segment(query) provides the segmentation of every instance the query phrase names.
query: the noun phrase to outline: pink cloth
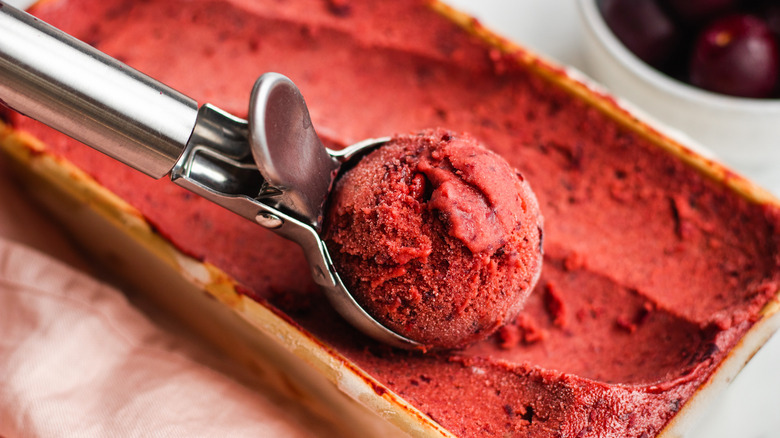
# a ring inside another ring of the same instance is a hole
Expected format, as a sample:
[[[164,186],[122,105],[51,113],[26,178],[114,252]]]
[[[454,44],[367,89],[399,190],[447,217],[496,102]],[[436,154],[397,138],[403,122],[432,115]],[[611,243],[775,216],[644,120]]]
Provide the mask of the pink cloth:
[[[117,291],[23,246],[0,241],[0,405],[0,437],[64,436],[95,437],[118,436],[254,436],[301,437],[312,435],[296,423],[296,419],[273,401],[188,357],[185,344],[154,326],[128,303]]]

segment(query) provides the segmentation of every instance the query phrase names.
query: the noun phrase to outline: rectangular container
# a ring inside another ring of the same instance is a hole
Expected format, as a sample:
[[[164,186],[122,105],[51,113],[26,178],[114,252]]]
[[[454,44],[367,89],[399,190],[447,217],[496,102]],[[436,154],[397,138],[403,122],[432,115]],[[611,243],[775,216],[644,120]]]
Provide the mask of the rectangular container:
[[[334,424],[348,424],[345,434],[352,432],[357,436],[412,436],[429,437],[456,436],[378,379],[305,329],[292,317],[263,301],[249,298],[243,287],[217,266],[186,254],[161,235],[147,217],[58,153],[51,152],[45,143],[4,123],[0,128],[0,144],[29,193],[55,215],[99,261],[118,273],[171,312],[186,321],[199,333],[290,396],[297,399]],[[732,194],[772,211],[780,209],[780,202],[765,191],[718,164],[696,154],[620,107],[614,100],[563,69],[492,33],[472,18],[436,1],[425,4],[436,14],[451,22],[483,46],[498,68],[504,63],[515,63],[546,84],[581,102],[584,111],[595,110],[671,157],[677,162],[727,187]],[[780,325],[780,295],[774,290],[748,330],[671,418],[657,437],[681,437],[695,422],[696,418]],[[281,8],[278,21],[284,26],[286,12]],[[330,7],[339,15],[339,2],[333,2]],[[577,434],[563,431],[561,436],[573,436]],[[84,13],[77,9],[63,14]],[[46,8],[53,0],[39,5]]]

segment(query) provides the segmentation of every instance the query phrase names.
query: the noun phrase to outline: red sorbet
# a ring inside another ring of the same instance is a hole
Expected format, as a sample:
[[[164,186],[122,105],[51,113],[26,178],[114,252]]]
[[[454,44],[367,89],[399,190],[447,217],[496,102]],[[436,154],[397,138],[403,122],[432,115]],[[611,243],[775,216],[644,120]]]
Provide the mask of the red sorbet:
[[[449,348],[461,347],[488,336],[516,315],[538,279],[542,263],[542,219],[535,196],[526,182],[505,160],[470,137],[439,129],[426,131],[417,135],[397,136],[362,159],[339,179],[332,194],[326,222],[325,237],[338,271],[350,291],[362,306],[381,323],[402,335],[427,346]]]
[[[36,15],[202,102],[210,102],[239,116],[245,114],[252,84],[263,71],[280,71],[301,87],[318,133],[334,148],[361,140],[440,126],[473,134],[531,180],[545,220],[544,269],[518,320],[502,332],[456,353],[418,354],[390,349],[362,336],[335,313],[311,279],[305,257],[296,245],[166,181],[154,181],[60,134],[16,114],[11,120],[17,128],[30,132],[143,213],[159,232],[185,252],[218,267],[242,283],[248,294],[272,304],[458,437],[654,437],[707,379],[755,321],[763,307],[777,293],[780,280],[780,213],[775,206],[755,204],[701,173],[570,92],[516,61],[522,53],[503,53],[434,11],[427,0],[340,2],[338,9],[326,0],[223,0],[203,1],[49,0],[32,9]]]

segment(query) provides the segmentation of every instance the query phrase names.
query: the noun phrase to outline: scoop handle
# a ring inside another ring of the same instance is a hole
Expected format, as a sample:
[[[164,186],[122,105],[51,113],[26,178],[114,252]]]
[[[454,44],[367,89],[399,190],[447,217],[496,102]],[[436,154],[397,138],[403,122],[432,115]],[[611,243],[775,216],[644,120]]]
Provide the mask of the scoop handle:
[[[155,80],[28,14],[0,1],[0,102],[155,178],[160,178],[169,172],[182,152],[195,126],[198,110],[197,102],[181,93]]]

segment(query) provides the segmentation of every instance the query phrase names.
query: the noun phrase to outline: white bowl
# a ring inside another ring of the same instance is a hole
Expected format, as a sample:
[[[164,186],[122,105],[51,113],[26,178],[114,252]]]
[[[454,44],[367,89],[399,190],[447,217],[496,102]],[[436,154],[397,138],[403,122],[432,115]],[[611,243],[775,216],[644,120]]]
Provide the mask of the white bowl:
[[[579,8],[584,23],[586,56],[589,74],[608,88],[616,95],[626,99],[657,120],[686,134],[695,141],[712,151],[720,161],[768,189],[776,194],[780,194],[780,99],[753,99],[725,96],[699,89],[671,78],[651,68],[627,49],[608,28],[598,8],[599,0],[579,0]]]

